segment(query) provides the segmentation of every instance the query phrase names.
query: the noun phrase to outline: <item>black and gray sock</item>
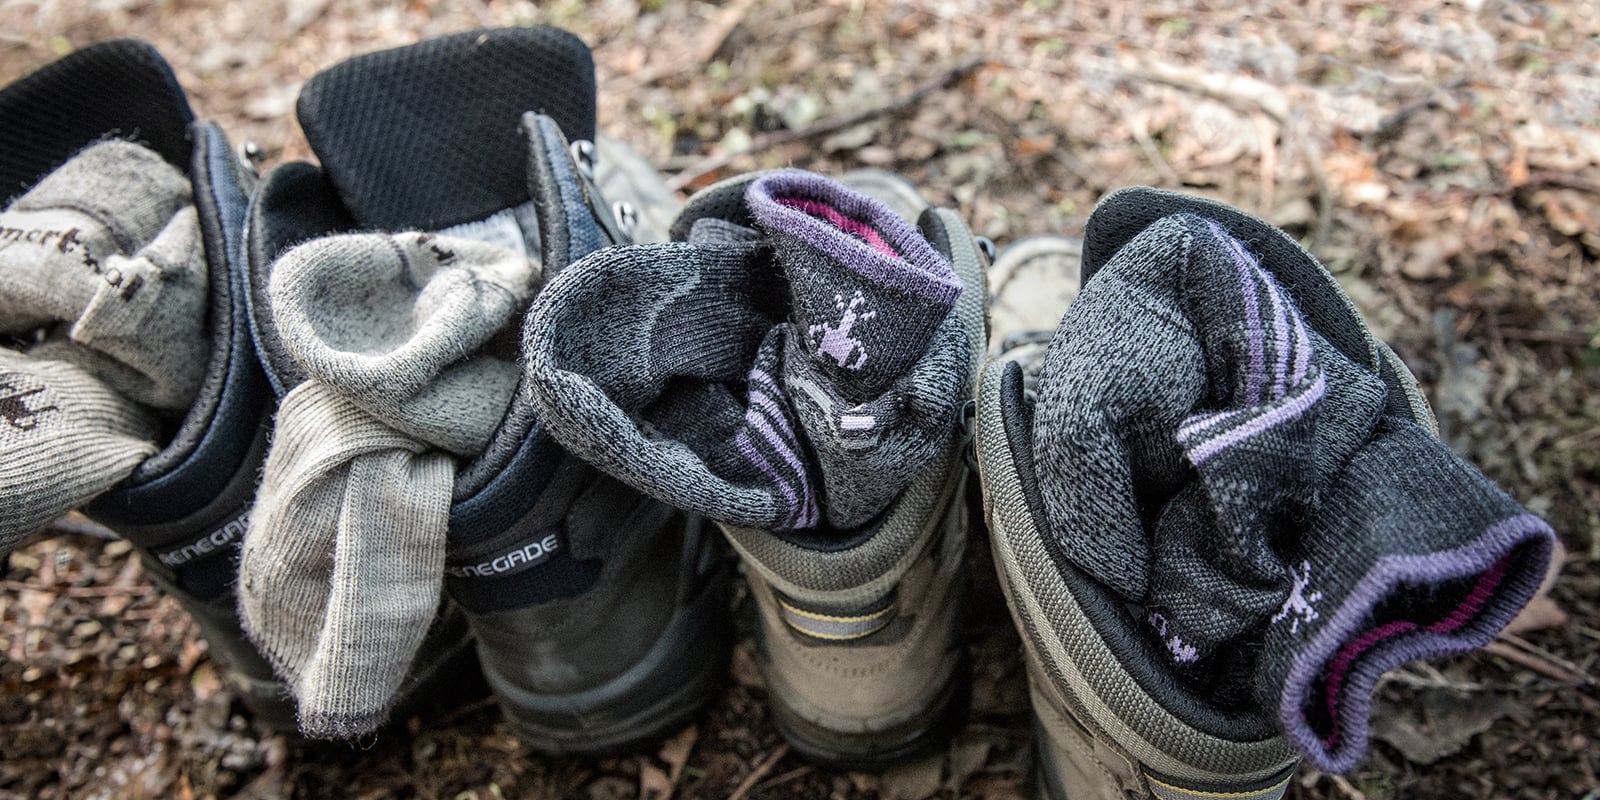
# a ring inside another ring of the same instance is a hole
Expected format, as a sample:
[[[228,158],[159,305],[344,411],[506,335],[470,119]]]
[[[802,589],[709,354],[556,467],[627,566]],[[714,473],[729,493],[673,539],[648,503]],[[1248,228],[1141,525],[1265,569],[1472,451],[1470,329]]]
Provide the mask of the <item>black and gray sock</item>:
[[[1527,602],[1546,570],[1552,531],[1435,438],[1423,405],[1385,347],[1373,340],[1316,262],[1264,224],[1230,209],[1148,190],[1133,190],[1105,199],[1091,223],[1085,253],[1101,253],[1048,349],[1039,382],[1034,454],[1050,528],[1064,557],[1145,611],[1149,635],[1161,639],[1175,672],[1227,694],[1230,682],[1250,686],[1254,700],[1275,711],[1289,736],[1319,767],[1351,768],[1365,747],[1367,703],[1381,671],[1407,660],[1456,652],[1485,643]]]
[[[857,528],[882,511],[943,443],[956,420],[968,372],[964,331],[948,312],[962,288],[951,267],[910,224],[886,207],[820,176],[784,170],[727,182],[693,197],[673,229],[681,243],[613,249],[595,254],[554,279],[535,302],[525,331],[529,392],[542,417],[563,446],[662,500],[730,524],[780,531]]]

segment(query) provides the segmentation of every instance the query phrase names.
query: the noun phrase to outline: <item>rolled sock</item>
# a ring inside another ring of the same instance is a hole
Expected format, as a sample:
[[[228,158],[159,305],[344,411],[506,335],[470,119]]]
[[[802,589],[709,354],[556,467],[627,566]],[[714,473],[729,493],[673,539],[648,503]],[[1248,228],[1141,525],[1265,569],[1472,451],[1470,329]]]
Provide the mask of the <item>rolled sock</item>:
[[[966,374],[964,332],[948,312],[961,288],[952,268],[913,227],[886,207],[819,176],[785,170],[710,191],[696,207],[715,212],[674,224],[687,243],[617,248],[596,253],[556,277],[534,302],[525,331],[530,398],[558,442],[659,499],[729,524],[779,531],[858,528],[883,510],[945,441],[955,421]]]
[[[0,347],[0,488],[0,553],[9,552],[23,537],[115,485],[156,450],[157,427],[150,414],[120,396],[90,372],[71,361],[51,357],[53,352],[73,349],[69,346],[44,344],[25,355]]]
[[[816,174],[782,171],[752,182],[745,199],[760,228],[769,234],[772,254],[788,281],[793,321],[788,325],[781,379],[821,475],[826,522],[841,531],[858,527],[883,510],[923,466],[948,428],[941,422],[954,419],[956,393],[943,394],[946,375],[963,375],[963,336],[954,328],[938,333],[963,288],[951,265],[913,227],[889,207]]]
[[[449,510],[457,460],[480,452],[507,411],[521,370],[490,347],[538,286],[539,267],[522,252],[464,238],[414,233],[336,235],[314,240],[286,252],[273,266],[269,289],[278,337],[309,379],[286,394],[278,412],[274,437],[241,558],[240,619],[297,697],[302,732],[317,738],[349,739],[369,733],[383,723],[440,603]]]
[[[1286,732],[1320,769],[1348,770],[1366,748],[1368,702],[1381,672],[1415,658],[1442,656],[1486,644],[1531,597],[1544,574],[1554,536],[1548,527],[1437,440],[1379,372],[1332,344],[1328,319],[1305,315],[1290,292],[1246,245],[1216,221],[1189,213],[1157,220],[1128,240],[1087,284],[1069,309],[1045,356],[1035,417],[1035,458],[1050,527],[1065,557],[1146,612],[1147,633],[1165,645],[1175,673],[1225,693],[1240,679],[1255,702],[1275,711]]]
[[[204,371],[209,344],[205,328],[207,286],[206,264],[188,178],[147,148],[118,140],[107,140],[82,151],[38,183],[0,215],[0,332],[20,333],[61,324],[69,326],[71,341],[102,353],[130,369],[100,377],[113,381],[113,388],[130,399],[155,408],[183,409],[192,401]]]
[[[862,401],[880,396],[922,356],[938,324],[946,317],[962,288],[952,268],[912,226],[884,205],[822,176],[803,172],[779,172],[753,182],[746,192],[747,205],[762,229],[771,235],[773,254],[789,282],[796,329],[806,354],[817,364],[829,387],[844,399]]]

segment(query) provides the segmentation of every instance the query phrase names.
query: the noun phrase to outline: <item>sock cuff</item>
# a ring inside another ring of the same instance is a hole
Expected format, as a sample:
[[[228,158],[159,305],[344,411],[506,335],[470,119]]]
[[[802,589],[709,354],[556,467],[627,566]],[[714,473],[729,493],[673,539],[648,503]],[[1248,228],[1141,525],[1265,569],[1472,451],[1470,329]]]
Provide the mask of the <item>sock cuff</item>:
[[[755,179],[745,191],[745,199],[754,218],[767,230],[792,235],[873,283],[949,308],[964,288],[947,259],[938,254],[915,227],[884,204],[822,176],[795,170],[782,170]]]
[[[1367,747],[1372,697],[1384,672],[1415,660],[1441,658],[1487,645],[1533,597],[1544,577],[1553,550],[1554,534],[1546,522],[1525,512],[1493,524],[1477,537],[1451,550],[1427,553],[1392,553],[1376,558],[1342,598],[1328,597],[1331,610],[1316,611],[1324,598],[1316,587],[1309,560],[1298,565],[1294,590],[1275,620],[1327,613],[1327,620],[1289,660],[1275,711],[1287,734],[1317,768],[1341,773],[1356,767]],[[1396,596],[1432,595],[1430,606],[1395,615]],[[1268,639],[1268,652],[1287,643],[1281,629]]]
[[[44,178],[12,204],[9,210],[27,212],[70,211],[104,227],[120,250],[129,254],[149,243],[181,208],[192,204],[192,187],[188,177],[147,147],[118,139],[107,139],[89,145]]]

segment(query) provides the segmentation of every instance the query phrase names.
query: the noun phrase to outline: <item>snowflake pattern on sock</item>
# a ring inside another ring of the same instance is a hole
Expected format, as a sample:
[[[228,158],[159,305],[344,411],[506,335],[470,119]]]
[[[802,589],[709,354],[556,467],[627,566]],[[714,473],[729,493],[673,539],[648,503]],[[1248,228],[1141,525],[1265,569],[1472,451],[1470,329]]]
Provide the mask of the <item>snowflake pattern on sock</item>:
[[[1157,612],[1150,612],[1146,621],[1153,627],[1177,663],[1192,663],[1197,661],[1199,657],[1198,649],[1186,643],[1176,634],[1169,635],[1169,622],[1163,615]]]

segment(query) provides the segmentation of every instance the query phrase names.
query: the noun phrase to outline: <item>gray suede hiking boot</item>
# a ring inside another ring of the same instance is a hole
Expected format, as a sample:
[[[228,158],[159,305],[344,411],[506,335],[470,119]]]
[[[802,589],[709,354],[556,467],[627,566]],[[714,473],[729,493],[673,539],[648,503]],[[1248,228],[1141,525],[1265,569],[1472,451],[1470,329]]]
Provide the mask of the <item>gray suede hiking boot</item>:
[[[1013,456],[1031,450],[1031,408],[1044,353],[1062,314],[1078,293],[1083,241],[1065,237],[1043,236],[1018,241],[1002,250],[990,272],[995,290],[992,304],[997,357],[984,368],[979,389],[975,444],[994,559],[1013,618],[1022,636],[1034,715],[1035,794],[1055,800],[1123,800],[1134,797],[1197,798],[1222,789],[1232,798],[1279,798],[1297,760],[1286,742],[1262,725],[1256,732],[1242,725],[1230,737],[1219,716],[1192,693],[1171,697],[1146,691],[1136,677],[1155,669],[1124,671],[1117,647],[1131,644],[1124,639],[1101,640],[1099,629],[1122,633],[1103,619],[1115,620],[1116,602],[1089,581],[1064,582],[1047,550],[1047,539],[1031,509],[1037,506],[1037,478],[1027,459]],[[1175,700],[1189,713],[1205,712],[1212,732],[1161,707]],[[1145,773],[1145,763],[1160,774],[1185,776],[1165,785]],[[1179,759],[1188,754],[1206,768],[1186,772]],[[1242,776],[1224,764],[1243,764]]]
[[[520,739],[541,753],[600,754],[628,747],[680,728],[718,687],[731,641],[726,589],[731,572],[719,539],[696,517],[650,499],[562,450],[533,411],[518,365],[523,312],[542,284],[590,252],[626,243],[676,201],[641,160],[612,144],[595,148],[593,63],[582,41],[550,27],[473,31],[352,59],[308,81],[297,111],[321,165],[287,164],[266,177],[253,213],[250,247],[255,322],[270,380],[284,395],[263,483],[262,511],[253,519],[242,564],[246,619],[253,635],[296,687],[303,723],[334,739],[361,735],[384,715],[394,690],[383,679],[429,651],[422,637],[438,607],[461,609],[470,624],[484,675]],[[607,199],[599,182],[620,193]]]
[[[1549,558],[1550,530],[1436,441],[1425,401],[1393,351],[1374,339],[1330,275],[1289,237],[1258,219],[1213,202],[1146,188],[1113,193],[1095,209],[1083,244],[1045,238],[998,260],[1009,271],[1083,257],[1083,285],[1043,351],[1013,348],[985,367],[978,391],[976,452],[997,570],[1024,645],[1035,716],[1039,791],[1050,798],[1281,798],[1301,756],[1323,770],[1350,770],[1364,751],[1370,696],[1382,671],[1415,658],[1439,656],[1484,644],[1533,596]],[[1008,360],[1019,352],[1042,364]]]
[[[970,657],[957,635],[964,583],[960,571],[970,531],[966,497],[967,467],[961,444],[910,484],[901,500],[856,547],[822,553],[781,542],[769,532],[729,526],[724,528],[739,553],[759,618],[760,655],[776,721],[791,746],[809,758],[835,766],[878,768],[940,746],[965,717],[970,677]],[[948,210],[939,210],[946,236],[960,240],[949,255],[967,290],[954,312],[979,342],[986,341],[983,304],[985,258],[962,221]],[[915,224],[931,206],[902,176],[878,170],[858,170],[841,175],[839,182],[882,203]]]
[[[693,196],[672,228],[673,244],[599,251],[555,278],[535,301],[528,323],[527,369],[536,407],[556,438],[573,452],[652,496],[717,521],[741,557],[760,618],[760,657],[777,723],[796,751],[828,765],[877,766],[940,744],[965,711],[968,657],[956,634],[958,574],[967,534],[962,413],[985,341],[982,258],[967,227],[949,210],[926,210],[914,226],[886,204],[818,175],[778,170],[723,181]]]

